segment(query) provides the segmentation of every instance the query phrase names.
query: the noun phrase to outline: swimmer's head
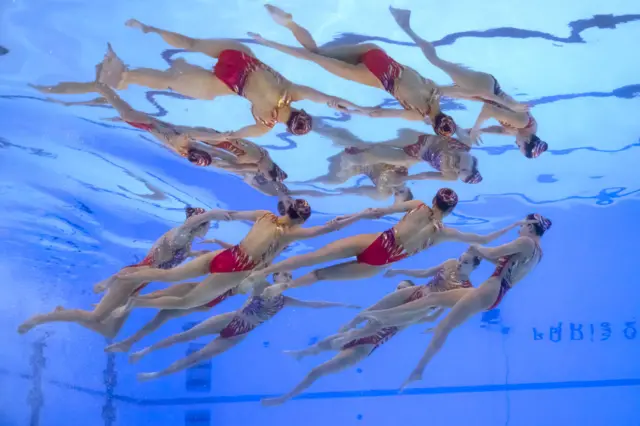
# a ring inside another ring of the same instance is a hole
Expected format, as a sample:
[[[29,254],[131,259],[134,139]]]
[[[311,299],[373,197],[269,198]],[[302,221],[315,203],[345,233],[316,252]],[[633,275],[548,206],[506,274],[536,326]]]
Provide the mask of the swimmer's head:
[[[281,216],[286,216],[290,219],[296,223],[304,223],[311,215],[311,209],[309,204],[306,200],[302,199],[296,199],[294,200],[287,200],[287,202],[283,201],[282,200],[278,202],[278,211]]]
[[[404,280],[397,284],[396,290],[400,290],[405,288],[414,287],[415,285],[415,283],[413,281],[409,280]]]
[[[272,180],[276,182],[280,182],[284,181],[288,177],[287,173],[282,170],[277,164],[273,163],[272,167],[269,169],[268,174],[271,178]]]
[[[411,190],[406,186],[405,185],[394,188],[394,204],[397,204],[413,200],[414,196]]]
[[[552,222],[547,218],[541,215],[536,213],[537,214],[527,214],[526,220],[536,222],[527,224],[521,226],[519,233],[520,235],[529,236],[536,236],[541,237],[552,226]]]
[[[468,275],[472,272],[479,266],[481,262],[481,258],[477,256],[471,254],[469,250],[467,250],[458,258],[459,264],[459,269],[462,274]]]
[[[190,148],[187,152],[187,159],[192,163],[203,167],[211,165],[212,161],[212,158],[209,153],[198,149]]]
[[[452,117],[441,112],[434,117],[433,123],[433,127],[435,132],[439,135],[445,137],[451,137],[455,134],[457,130],[457,126],[455,122]]]
[[[540,139],[537,135],[533,134],[528,137],[523,139],[519,139],[516,141],[520,150],[527,158],[532,159],[539,157],[543,153],[548,150],[548,144]]]
[[[294,135],[301,136],[299,135],[304,135],[310,132],[312,128],[312,124],[313,120],[311,116],[302,109],[300,110],[292,109],[289,118],[286,123],[288,131]]]
[[[199,207],[191,207],[189,206],[185,208],[186,221],[193,216],[205,213],[207,211],[203,208]],[[207,233],[209,229],[210,222],[205,222],[194,229],[194,235],[200,237],[204,237]]]
[[[276,284],[288,282],[292,280],[292,277],[291,273],[287,272],[277,272],[273,274],[272,275],[273,283]]]
[[[461,179],[464,183],[472,184],[476,184],[480,183],[483,179],[478,169],[478,159],[474,156],[465,155],[461,157],[459,175]]]
[[[454,210],[458,202],[458,197],[455,191],[449,188],[441,188],[436,194],[433,199],[433,207],[441,211],[444,216],[448,215]]]

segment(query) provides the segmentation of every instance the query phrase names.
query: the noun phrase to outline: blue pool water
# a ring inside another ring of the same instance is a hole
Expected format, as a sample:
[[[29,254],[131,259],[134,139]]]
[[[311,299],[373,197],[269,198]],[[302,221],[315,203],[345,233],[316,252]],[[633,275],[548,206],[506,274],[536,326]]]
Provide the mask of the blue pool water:
[[[0,7],[0,289],[0,425],[183,425],[187,426],[276,424],[335,425],[640,425],[640,344],[636,269],[640,180],[636,168],[640,159],[639,80],[640,56],[634,53],[640,32],[640,6],[633,0],[601,2],[458,1],[452,4],[393,0],[392,6],[411,9],[414,30],[435,44],[442,58],[496,75],[504,90],[531,104],[549,150],[534,161],[523,157],[509,137],[483,136],[484,145],[474,148],[485,180],[476,186],[457,182],[417,181],[408,183],[416,198],[430,201],[438,187],[449,186],[457,191],[461,203],[444,222],[466,232],[489,233],[536,211],[552,219],[554,227],[543,237],[544,260],[497,309],[474,317],[452,334],[421,380],[401,395],[397,390],[417,362],[430,339],[418,325],[402,333],[357,366],[319,380],[304,395],[280,407],[264,408],[259,399],[289,391],[310,369],[333,356],[329,353],[295,362],[282,351],[303,348],[333,333],[356,312],[345,308],[320,311],[289,308],[253,333],[239,346],[198,367],[151,382],[137,382],[136,372],[159,370],[211,340],[204,338],[154,353],[134,366],[124,354],[105,354],[106,339],[77,325],[55,322],[20,336],[15,329],[27,318],[60,305],[88,309],[99,300],[91,286],[125,266],[141,260],[157,237],[182,222],[185,205],[240,210],[275,209],[276,198],[257,192],[236,175],[212,168],[199,168],[161,147],[153,138],[125,124],[108,120],[116,111],[104,105],[66,105],[60,102],[89,101],[98,95],[42,95],[27,84],[51,85],[63,81],[90,81],[109,41],[126,64],[165,70],[168,61],[179,57],[208,68],[215,62],[202,54],[177,52],[155,35],[146,35],[122,25],[130,18],[195,37],[224,37],[248,41],[247,30],[291,46],[296,43],[290,33],[273,23],[259,1],[43,1],[6,0]],[[321,44],[377,43],[396,59],[439,83],[450,84],[448,76],[430,64],[389,15],[388,3],[327,0],[320,2],[279,1]],[[280,124],[271,133],[256,140],[288,174],[289,189],[317,191],[308,198],[314,213],[309,224],[319,225],[339,215],[392,204],[393,198],[372,199],[353,189],[372,185],[362,174],[337,185],[299,183],[327,174],[328,159],[343,151],[320,131],[293,138]],[[209,101],[186,99],[171,92],[133,86],[118,93],[133,107],[175,124],[233,130],[252,122],[247,101],[235,96]],[[396,105],[386,92],[343,80],[310,63],[251,43],[258,58],[291,80],[363,105]],[[368,143],[394,139],[399,131],[433,132],[421,122],[344,115],[321,104],[302,102],[301,106],[329,126],[346,129]],[[289,292],[297,298],[370,305],[392,290],[400,279],[378,277],[356,281],[327,282]],[[386,230],[400,217],[396,215],[377,220],[364,220],[338,233],[297,243],[280,257],[309,252],[341,237]],[[459,254],[466,248],[462,243],[444,244],[400,263],[401,268],[428,268]],[[476,102],[444,100],[443,106],[464,127],[471,127],[482,105]],[[170,322],[135,347],[147,346],[213,314],[203,312]],[[208,236],[237,243],[250,227],[243,222],[215,223]],[[151,309],[135,310],[118,337],[130,336],[154,315]],[[239,295],[214,308],[213,315],[237,309],[245,300]],[[491,274],[491,266],[483,263],[471,278],[478,285]],[[422,163],[411,169],[412,174],[431,170]],[[494,244],[515,238],[514,230]]]

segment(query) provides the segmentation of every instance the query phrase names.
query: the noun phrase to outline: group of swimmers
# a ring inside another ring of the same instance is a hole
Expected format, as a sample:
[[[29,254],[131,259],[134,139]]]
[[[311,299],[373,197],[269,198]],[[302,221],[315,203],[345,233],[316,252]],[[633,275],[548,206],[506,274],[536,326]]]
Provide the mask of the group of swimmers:
[[[133,345],[171,319],[208,310],[238,293],[251,295],[239,310],[211,317],[194,327],[130,355],[132,363],[155,350],[208,335],[219,335],[212,342],[161,371],[137,375],[144,381],[181,371],[226,351],[244,339],[249,332],[276,315],[286,306],[321,308],[357,306],[328,302],[299,300],[282,294],[288,290],[322,281],[351,280],[374,277],[386,269],[385,276],[404,275],[432,279],[422,286],[404,279],[393,292],[360,313],[336,333],[306,349],[290,353],[298,358],[326,351],[338,351],[335,357],[312,370],[297,387],[282,397],[264,400],[265,405],[277,405],[301,393],[320,377],[341,370],[362,360],[400,331],[413,324],[437,321],[446,308],[451,310],[430,331],[434,334],[424,355],[402,387],[421,379],[423,370],[443,344],[450,332],[475,314],[495,308],[509,290],[524,278],[543,258],[539,240],[551,226],[551,220],[535,213],[501,230],[485,235],[462,232],[443,224],[443,219],[455,210],[459,198],[454,190],[442,187],[434,196],[431,205],[415,199],[405,184],[410,179],[459,180],[473,185],[482,182],[477,160],[470,152],[482,132],[515,135],[517,145],[526,158],[535,158],[548,149],[536,134],[537,124],[528,107],[504,93],[493,76],[441,60],[430,43],[420,38],[410,27],[410,11],[390,8],[393,18],[433,64],[446,72],[455,84],[443,87],[391,59],[382,49],[370,43],[326,49],[318,47],[310,34],[280,8],[265,6],[275,21],[291,31],[303,48],[285,46],[249,33],[258,43],[313,62],[343,78],[386,90],[397,99],[404,109],[363,107],[290,81],[257,59],[246,45],[227,39],[195,39],[130,20],[127,26],[160,35],[169,45],[218,58],[212,72],[177,59],[166,72],[147,68],[128,69],[109,46],[103,61],[96,68],[96,81],[33,87],[48,93],[100,93],[127,124],[150,133],[180,155],[199,166],[213,166],[241,174],[262,191],[278,197],[277,214],[265,210],[249,211],[214,210],[186,207],[186,221],[161,236],[140,263],[126,267],[93,287],[95,293],[106,293],[93,310],[56,308],[53,312],[32,317],[19,327],[20,334],[49,322],[75,322],[112,339],[116,336],[133,308],[157,308],[158,314],[135,335],[106,347],[107,352],[128,352]],[[395,196],[391,207],[368,209],[336,218],[320,226],[302,227],[311,215],[311,206],[283,183],[288,175],[272,161],[267,150],[244,138],[264,135],[278,123],[285,123],[290,133],[301,136],[315,129],[345,146],[329,175],[316,181],[332,183],[363,172],[375,183],[369,195]],[[198,100],[236,94],[250,100],[255,124],[228,133],[208,128],[176,126],[131,108],[116,92],[134,84],[175,91]],[[322,102],[345,113],[421,120],[432,126],[437,135],[411,134],[393,141],[372,144],[360,141],[347,131],[330,127],[290,105],[300,99]],[[294,256],[274,264],[274,260],[292,243],[340,230],[358,221],[400,213],[404,216],[390,230],[339,239],[313,252]],[[389,265],[445,242],[463,242],[471,245],[461,256],[425,270],[388,270]],[[206,236],[212,221],[249,221],[254,224],[238,245],[214,239],[203,241],[221,246],[215,251],[192,251],[193,241]],[[440,95],[483,102],[482,111],[472,129],[463,129],[440,109]],[[496,265],[494,273],[478,287],[471,286],[470,275],[484,259]],[[149,282],[177,282],[203,277],[201,282],[184,282],[147,294],[140,293]],[[407,168],[423,159],[437,171],[410,176]],[[518,227],[518,238],[494,248],[482,247]],[[344,262],[316,269],[294,279],[290,272],[340,259]],[[489,118],[496,118],[501,126],[479,127]]]

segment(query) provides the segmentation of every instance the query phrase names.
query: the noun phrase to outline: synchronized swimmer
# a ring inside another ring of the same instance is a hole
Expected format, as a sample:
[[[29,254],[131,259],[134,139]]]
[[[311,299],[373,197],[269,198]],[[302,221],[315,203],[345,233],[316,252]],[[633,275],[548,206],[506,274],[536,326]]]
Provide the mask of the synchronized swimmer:
[[[303,392],[320,378],[357,364],[401,331],[415,324],[436,322],[427,331],[433,335],[427,349],[402,388],[422,378],[423,371],[443,346],[449,334],[475,314],[496,308],[510,290],[542,261],[541,237],[551,228],[551,220],[535,212],[507,227],[484,235],[464,232],[443,223],[458,205],[458,193],[449,187],[436,190],[430,205],[415,198],[408,182],[427,180],[478,185],[485,182],[472,149],[483,133],[512,135],[525,158],[538,158],[549,146],[538,137],[538,125],[528,106],[505,93],[494,76],[440,59],[433,45],[416,34],[410,24],[411,11],[389,7],[393,19],[430,62],[451,77],[452,85],[440,85],[396,61],[377,45],[368,43],[327,48],[319,47],[306,29],[299,25],[290,14],[268,3],[265,8],[276,23],[290,30],[302,47],[291,47],[248,33],[257,43],[316,64],[338,77],[389,92],[403,108],[362,107],[349,101],[291,81],[258,59],[247,45],[231,39],[197,39],[129,19],[126,26],[159,36],[169,45],[218,60],[210,70],[175,59],[168,70],[127,67],[109,43],[103,61],[96,66],[94,81],[31,87],[48,94],[96,93],[118,113],[115,119],[152,135],[157,142],[197,166],[218,168],[240,176],[255,189],[277,199],[277,214],[267,210],[238,211],[185,206],[185,221],[158,238],[142,261],[126,267],[93,286],[94,294],[105,293],[93,310],[55,308],[51,313],[34,315],[18,327],[19,334],[50,322],[73,322],[113,340],[134,308],[157,309],[156,316],[128,338],[107,345],[105,352],[126,352],[169,320],[209,310],[232,297],[248,293],[247,301],[236,311],[215,315],[188,330],[166,338],[129,355],[133,364],[154,351],[209,335],[218,336],[201,349],[157,372],[139,373],[138,380],[146,381],[181,371],[236,347],[253,329],[270,320],[285,307],[361,309],[348,303],[297,300],[283,292],[323,281],[347,281],[370,278],[383,272],[386,278],[401,275],[431,279],[421,286],[404,279],[391,293],[360,313],[330,336],[304,349],[287,352],[297,359],[327,351],[338,352],[333,358],[314,368],[292,390],[279,397],[262,400],[264,406],[280,405]],[[133,108],[116,93],[132,85],[173,91],[192,98],[207,100],[231,94],[249,100],[255,123],[234,131],[219,131],[211,128],[174,125]],[[249,139],[265,135],[281,122],[292,135],[302,136],[313,130],[331,140],[343,151],[330,158],[328,174],[303,182],[289,182],[287,173],[276,164],[266,148]],[[342,112],[369,117],[392,117],[421,121],[433,127],[435,135],[402,128],[394,140],[368,143],[346,129],[333,127],[291,104],[305,100],[322,103]],[[390,207],[372,208],[334,218],[319,226],[303,227],[312,214],[306,196],[363,195],[376,200],[394,199]],[[357,222],[396,214],[403,214],[399,221],[386,231],[337,238],[318,250],[275,261],[290,244],[339,231]],[[389,269],[391,265],[448,241],[470,244],[460,257],[423,270]],[[441,96],[482,102],[482,110],[470,130],[462,128],[440,108]],[[250,221],[251,226],[238,244],[206,238],[212,221]],[[294,184],[341,184],[358,175],[367,176],[373,185],[325,192],[288,187]],[[483,260],[496,265],[491,276],[475,288],[470,277]],[[483,247],[519,227],[519,237],[496,247]],[[142,294],[149,282],[177,283],[157,291]],[[202,244],[218,244],[218,250],[192,250],[197,240]],[[422,162],[434,170],[413,174],[408,169]],[[291,274],[310,266],[318,268],[294,279]],[[488,119],[496,119],[501,126],[481,127]],[[324,267],[315,266],[338,260],[342,262]]]

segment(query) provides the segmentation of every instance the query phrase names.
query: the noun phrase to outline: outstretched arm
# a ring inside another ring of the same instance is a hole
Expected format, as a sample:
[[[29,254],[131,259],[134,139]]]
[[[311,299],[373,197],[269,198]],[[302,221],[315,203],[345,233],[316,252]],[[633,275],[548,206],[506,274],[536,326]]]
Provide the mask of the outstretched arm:
[[[293,101],[300,100],[308,100],[319,103],[325,103],[330,107],[342,111],[349,112],[349,109],[364,111],[368,110],[370,108],[362,107],[344,99],[339,97],[329,95],[307,86],[298,85],[294,85],[291,93]]]
[[[438,237],[438,242],[451,241],[473,244],[486,244],[504,235],[511,230],[522,224],[524,222],[519,221],[500,230],[484,235],[472,233],[465,233],[453,228],[445,228]]]
[[[425,278],[434,276],[438,271],[444,268],[448,261],[446,261],[441,264],[431,268],[425,269],[390,269],[385,272],[384,277],[392,277],[400,275],[403,275],[418,278]]]
[[[347,304],[334,302],[316,301],[304,301],[286,296],[285,297],[285,302],[290,306],[310,308],[315,309],[319,309],[339,307],[343,307],[351,309],[361,309],[361,307],[357,305]]]
[[[354,223],[359,220],[369,217],[366,213],[359,213],[336,218],[323,225],[306,228],[294,228],[289,233],[289,238],[293,240],[299,240],[312,238],[330,233],[341,229]]]
[[[499,259],[500,257],[512,255],[517,253],[528,252],[532,251],[534,247],[532,240],[526,237],[520,237],[513,241],[493,248],[472,245],[470,248],[471,252],[489,261]]]
[[[232,248],[236,245],[217,239],[213,238],[215,239],[209,239],[201,241],[202,244],[216,244],[220,246],[224,249]]]
[[[492,134],[507,135],[511,133],[506,128],[502,126],[498,126],[494,125],[495,126],[490,126],[483,128],[478,131],[481,133],[487,133]]]
[[[347,323],[340,328],[339,332],[342,333],[357,327],[361,323],[368,320],[360,315],[363,313],[393,308],[401,305],[406,302],[407,298],[417,289],[414,287],[409,287],[399,290],[397,290],[387,295],[374,304],[367,308]]]
[[[392,205],[393,206],[383,208],[367,209],[362,213],[367,213],[372,217],[378,218],[386,215],[398,213],[403,213],[417,208],[424,204],[421,200],[412,200]]]
[[[435,172],[429,171],[431,172],[424,172],[410,175],[402,177],[402,181],[426,180],[453,181],[459,180],[457,176],[452,174],[447,174],[440,172]]]
[[[220,141],[228,139],[239,139],[244,138],[259,137],[264,135],[268,133],[272,129],[273,128],[257,120],[255,124],[249,125],[235,131],[221,132],[216,135],[212,134],[207,135],[206,140],[207,142],[211,142]]]
[[[366,115],[373,118],[399,118],[407,120],[416,121],[424,121],[426,117],[424,117],[416,111],[396,108],[388,108],[378,107],[372,109],[357,111],[355,112],[362,115]]]
[[[185,222],[181,227],[188,228],[195,228],[203,224],[215,220],[226,221],[235,220],[239,219],[232,219],[231,215],[232,211],[226,210],[217,209],[213,209],[201,214],[194,215],[189,218]]]

